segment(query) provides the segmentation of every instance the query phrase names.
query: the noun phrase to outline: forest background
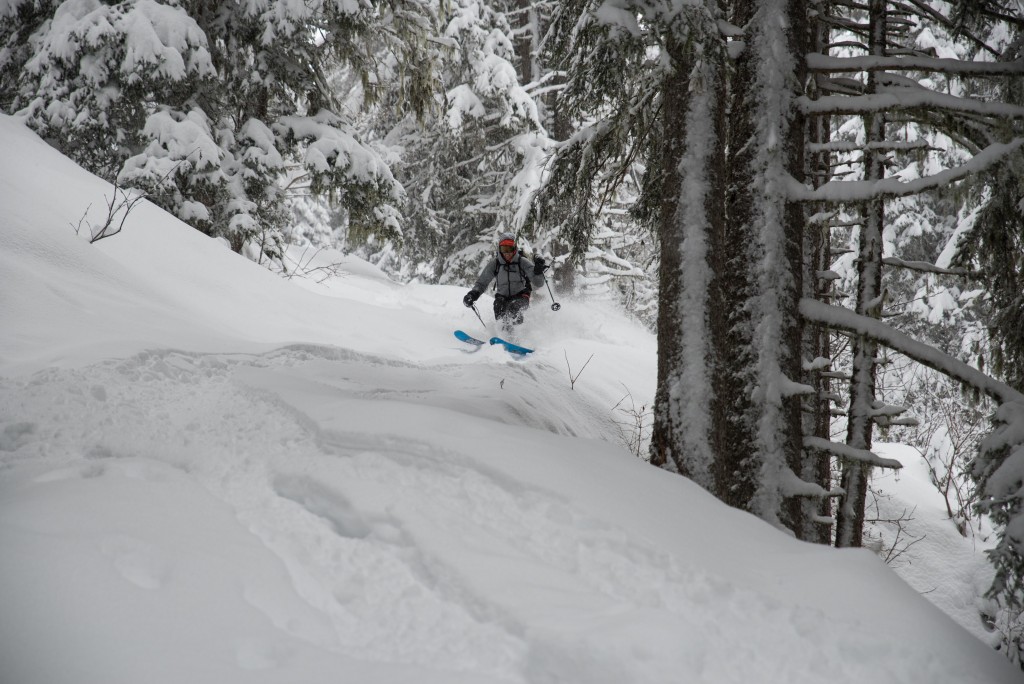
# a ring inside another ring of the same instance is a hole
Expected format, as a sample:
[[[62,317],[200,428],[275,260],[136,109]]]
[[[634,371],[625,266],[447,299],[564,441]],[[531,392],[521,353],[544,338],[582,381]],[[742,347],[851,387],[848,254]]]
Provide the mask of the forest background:
[[[916,446],[927,458],[954,525],[967,537],[985,515],[997,529],[992,588],[1006,651],[1020,662],[1024,584],[1024,182],[1021,32],[1024,10],[1018,0],[897,1],[755,0],[375,1],[122,2],[1,0],[0,5],[0,104],[88,170],[116,184],[107,225],[88,228],[94,241],[116,234],[118,221],[142,196],[284,277],[318,277],[311,256],[329,246],[365,257],[399,280],[469,285],[501,230],[516,231],[526,251],[553,257],[553,285],[562,295],[613,298],[659,334],[659,377],[649,461],[686,475],[721,499],[810,541],[841,546],[870,545],[870,472],[901,465],[870,451],[876,436]],[[288,264],[284,245],[308,245],[310,261]]]

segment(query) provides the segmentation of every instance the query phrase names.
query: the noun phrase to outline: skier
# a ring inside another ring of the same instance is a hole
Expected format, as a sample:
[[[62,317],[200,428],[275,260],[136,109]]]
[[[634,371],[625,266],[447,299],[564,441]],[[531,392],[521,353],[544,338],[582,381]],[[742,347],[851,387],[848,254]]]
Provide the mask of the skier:
[[[498,249],[494,259],[488,261],[472,289],[465,295],[463,302],[466,307],[472,307],[491,281],[496,279],[493,309],[495,317],[506,331],[511,331],[513,326],[523,323],[523,313],[529,306],[531,293],[534,287],[541,287],[546,283],[543,274],[547,267],[546,261],[539,256],[532,262],[519,253],[514,235],[507,232],[499,236]]]

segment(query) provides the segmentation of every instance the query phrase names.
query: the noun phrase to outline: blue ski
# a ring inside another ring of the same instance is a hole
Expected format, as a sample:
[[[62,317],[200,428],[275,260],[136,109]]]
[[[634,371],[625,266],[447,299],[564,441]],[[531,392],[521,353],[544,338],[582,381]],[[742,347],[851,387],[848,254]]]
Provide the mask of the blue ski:
[[[524,355],[533,352],[534,350],[509,342],[498,337],[492,337],[489,341],[490,345],[501,344],[508,352],[519,355]],[[475,338],[461,330],[456,330],[453,335],[461,341],[480,347],[487,343],[483,341]]]
[[[510,353],[521,355],[525,355],[534,351],[534,350],[509,342],[498,337],[492,337],[489,341],[491,345],[500,344]]]
[[[454,336],[461,341],[469,343],[479,347],[485,344],[485,342],[475,338],[460,330],[456,330],[454,333]]]

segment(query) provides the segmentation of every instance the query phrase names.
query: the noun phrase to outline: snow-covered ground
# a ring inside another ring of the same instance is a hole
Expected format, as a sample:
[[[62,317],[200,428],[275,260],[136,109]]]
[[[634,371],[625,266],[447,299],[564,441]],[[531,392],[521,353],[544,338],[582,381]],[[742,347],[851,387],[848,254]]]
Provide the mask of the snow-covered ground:
[[[899,473],[889,470],[875,472],[867,517],[881,520],[868,525],[867,534],[880,555],[909,585],[980,639],[996,648],[1000,641],[999,629],[1006,628],[1005,621],[993,620],[999,611],[995,603],[982,598],[992,582],[993,570],[984,553],[995,546],[995,537],[987,519],[974,519],[965,539],[951,521],[945,502],[931,481],[927,461],[916,448],[899,444],[875,444],[875,452],[900,461],[904,467]]]
[[[133,211],[122,234],[91,245],[74,230],[87,206],[95,219],[113,189],[73,165],[8,117],[0,119],[0,597],[0,680],[3,684],[502,683],[554,684],[870,682],[952,684],[1020,681],[1020,672],[924,598],[924,584],[945,582],[941,561],[921,563],[929,575],[912,588],[868,550],[840,551],[799,543],[749,515],[727,508],[685,479],[647,466],[624,446],[632,436],[622,406],[651,406],[657,352],[653,336],[602,303],[565,300],[557,313],[539,296],[521,336],[537,353],[521,361],[492,346],[471,354],[451,336],[456,326],[483,335],[475,316],[460,304],[464,288],[397,284],[363,262],[338,254],[319,253],[316,264],[340,263],[341,276],[324,281],[279,278],[146,204]]]

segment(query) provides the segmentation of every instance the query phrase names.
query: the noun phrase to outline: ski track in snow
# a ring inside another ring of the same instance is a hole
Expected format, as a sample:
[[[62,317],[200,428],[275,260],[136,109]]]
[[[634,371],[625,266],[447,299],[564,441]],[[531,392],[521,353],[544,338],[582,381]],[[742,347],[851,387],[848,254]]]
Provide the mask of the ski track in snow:
[[[424,369],[325,348],[293,347],[262,355],[148,352],[79,369],[48,369],[21,380],[0,380],[0,458],[6,470],[22,466],[36,472],[31,485],[118,475],[143,479],[168,478],[168,467],[198,481],[284,564],[296,593],[331,625],[328,635],[278,608],[280,604],[252,586],[242,588],[247,601],[284,632],[355,659],[436,667],[499,681],[558,682],[658,682],[683,661],[689,671],[706,673],[709,681],[729,681],[736,658],[764,659],[742,645],[776,641],[782,650],[795,639],[819,641],[814,632],[844,628],[809,609],[795,609],[707,576],[643,540],[573,507],[555,491],[528,490],[488,462],[488,455],[434,446],[427,440],[376,432],[360,411],[326,420],[292,405],[274,383],[297,377],[358,406],[393,407],[394,399],[444,408],[462,400],[461,411],[489,413],[482,395],[466,388],[479,373],[461,374],[468,366],[431,369],[431,380],[453,377],[440,394],[424,385]],[[115,573],[140,590],[156,592],[179,578],[172,555],[148,540],[110,534],[95,542]],[[810,681],[827,676],[830,661],[850,663],[849,653],[828,653],[829,643],[871,654],[888,647],[882,638],[832,636],[820,640],[826,650],[787,659],[776,652],[767,681]],[[273,644],[244,643],[238,647],[238,667],[264,670],[283,660]],[[766,635],[750,613],[777,614],[778,636]],[[500,569],[510,563],[524,576],[510,589]],[[540,427],[575,435],[573,424],[539,420]],[[631,625],[664,622],[661,632],[639,634]],[[922,675],[919,662],[910,670],[892,681],[912,681]],[[517,421],[530,416],[531,406],[523,405]],[[489,566],[500,579],[486,586]],[[454,539],[462,554],[451,558]],[[497,457],[514,457],[514,447]]]
[[[465,516],[478,533],[520,537],[523,549],[543,562],[569,562],[550,529],[573,523],[572,513],[556,500],[532,500],[532,510],[517,510],[517,491],[442,454],[431,453],[431,445],[360,434],[356,426],[344,434],[321,433],[308,417],[286,409],[269,393],[253,390],[231,379],[236,368],[287,368],[325,359],[314,349],[296,348],[261,356],[150,352],[77,370],[47,369],[26,380],[0,382],[0,416],[33,416],[32,422],[5,421],[0,427],[3,464],[8,468],[31,463],[45,470],[33,479],[37,485],[78,478],[99,478],[126,462],[138,477],[160,477],[152,461],[168,464],[192,476],[231,507],[240,520],[285,563],[299,595],[330,617],[337,643],[324,645],[352,655],[373,660],[433,664],[499,676],[526,658],[529,646],[519,626],[477,597],[464,595],[443,558],[425,557],[388,507],[415,508],[386,493],[397,489],[435,502],[455,519]],[[137,587],[158,591],[169,573],[170,561],[149,542],[124,536],[100,539],[100,551],[123,578]],[[352,386],[349,394],[362,399],[421,399],[431,391]],[[336,350],[329,353],[329,361],[387,372],[401,366]],[[375,516],[365,515],[373,500],[354,507],[349,496],[367,498],[367,491],[390,500]],[[252,666],[262,661],[250,645],[241,660]],[[574,434],[569,426],[545,420],[541,426]]]
[[[523,644],[501,628],[477,618],[429,573],[430,561],[419,556],[398,524],[386,518],[366,519],[349,504],[344,491],[372,483],[384,487],[407,478],[401,466],[367,440],[364,445],[338,446],[349,441],[319,434],[309,422],[283,411],[268,397],[231,380],[237,366],[290,366],[311,358],[310,351],[287,350],[259,357],[151,352],[78,370],[46,370],[23,382],[0,383],[0,416],[32,415],[33,422],[5,422],[0,428],[5,466],[33,462],[45,464],[46,470],[33,481],[39,484],[77,478],[102,477],[120,461],[142,464],[156,460],[188,473],[234,510],[238,518],[285,562],[299,595],[329,616],[338,641],[326,645],[369,660],[443,663],[456,668],[497,674],[507,670],[509,658],[522,656]],[[101,551],[125,580],[145,589],[159,590],[169,562],[146,541],[122,537],[101,539]],[[378,391],[363,387],[357,394],[373,396]],[[249,647],[246,663],[260,660]]]

